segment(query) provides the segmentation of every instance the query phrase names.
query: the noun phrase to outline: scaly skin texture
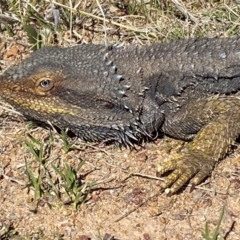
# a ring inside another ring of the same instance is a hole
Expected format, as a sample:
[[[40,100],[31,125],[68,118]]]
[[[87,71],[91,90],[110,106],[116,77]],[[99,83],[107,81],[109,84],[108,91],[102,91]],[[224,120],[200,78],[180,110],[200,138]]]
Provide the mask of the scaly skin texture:
[[[134,46],[123,47],[115,46],[106,47],[102,45],[84,45],[68,48],[47,47],[35,52],[27,59],[18,65],[8,69],[0,77],[0,89],[1,97],[11,104],[28,118],[35,119],[45,122],[49,121],[60,127],[68,128],[81,138],[87,141],[103,141],[130,146],[145,140],[150,140],[155,138],[159,132],[190,142],[181,153],[173,155],[159,163],[158,171],[160,175],[171,170],[162,186],[169,189],[170,194],[177,192],[182,186],[190,180],[194,187],[210,174],[216,162],[223,158],[240,132],[240,98],[239,94],[240,84],[240,37],[218,39],[192,39],[140,47]]]

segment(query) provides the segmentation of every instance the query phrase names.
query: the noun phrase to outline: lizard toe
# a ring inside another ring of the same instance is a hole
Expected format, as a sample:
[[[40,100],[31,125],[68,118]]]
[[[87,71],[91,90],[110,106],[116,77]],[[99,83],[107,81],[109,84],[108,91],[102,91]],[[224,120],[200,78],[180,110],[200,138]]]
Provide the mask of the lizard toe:
[[[164,189],[168,188],[168,195],[174,194],[182,187],[191,180],[191,183],[195,186],[201,182],[205,177],[209,175],[212,169],[212,164],[206,160],[201,160],[197,157],[191,154],[187,153],[179,153],[181,154],[176,154],[165,160],[159,165],[157,170],[158,176],[166,173],[169,171],[173,171],[166,177],[165,181],[160,185]]]
[[[194,189],[196,185],[200,184],[207,176],[209,176],[213,168],[212,164],[211,164],[207,161],[202,161],[202,163],[201,170],[198,172],[196,174],[191,180],[190,182],[192,185],[191,189],[193,190]]]

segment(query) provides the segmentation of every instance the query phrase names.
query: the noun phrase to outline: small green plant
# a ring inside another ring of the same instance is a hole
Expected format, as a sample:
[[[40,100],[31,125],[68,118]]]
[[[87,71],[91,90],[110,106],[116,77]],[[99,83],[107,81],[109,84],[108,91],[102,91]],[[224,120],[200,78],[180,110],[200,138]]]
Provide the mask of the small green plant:
[[[63,130],[61,130],[60,138],[62,139],[63,143],[63,149],[65,153],[68,153],[73,145],[73,143],[68,141],[68,137],[67,133]]]
[[[60,170],[56,166],[52,165],[52,166],[56,173],[60,176],[62,180],[62,184],[61,184],[64,189],[65,192],[69,198],[69,202],[70,202],[74,210],[77,210],[77,206],[85,201],[89,192],[94,184],[95,183],[89,183],[81,185],[79,184],[79,180],[77,174],[85,162],[86,161],[81,161],[78,165],[76,170],[75,170],[70,166],[68,164],[64,164],[64,168]]]
[[[82,167],[85,162],[86,161],[82,161],[77,165],[76,169],[72,168],[69,164],[65,163],[62,169],[60,169],[53,164],[48,164],[48,160],[54,140],[51,131],[48,140],[46,143],[40,141],[29,135],[29,139],[23,141],[23,145],[28,152],[32,155],[38,164],[35,167],[36,171],[32,171],[30,166],[30,162],[25,159],[26,173],[28,177],[29,181],[28,186],[34,190],[34,199],[38,200],[44,196],[48,196],[54,194],[60,202],[64,201],[65,204],[65,198],[67,195],[67,202],[71,204],[74,210],[76,210],[78,205],[84,202],[90,190],[94,183],[89,183],[83,184],[79,183],[79,179],[77,174]],[[73,144],[69,142],[66,132],[62,131],[60,136],[63,142],[63,148],[65,153],[69,152]],[[54,177],[51,170],[53,170],[58,174]],[[48,205],[51,209],[52,205],[47,202]],[[60,181],[58,176],[62,179]]]
[[[33,173],[29,167],[27,162],[25,158],[25,161],[26,171],[29,181],[29,185],[33,187],[34,191],[34,196],[35,200],[36,200],[42,197],[43,193],[42,184],[42,179],[44,175],[44,171],[43,168],[41,168],[37,177],[35,177]]]
[[[3,224],[3,225],[0,230],[0,239],[3,240],[7,240],[15,236],[18,236],[18,232],[13,228],[12,224]]]
[[[212,236],[210,236],[210,234],[208,222],[206,222],[205,226],[205,230],[203,234],[202,235],[205,240],[216,240],[221,239],[219,240],[224,240],[223,236],[219,233],[219,229],[224,215],[224,207],[223,207],[220,214],[217,224],[217,225],[214,231]]]
[[[42,44],[41,40],[41,36],[37,30],[33,26],[29,25],[25,25],[23,28],[24,30],[27,34],[28,38],[28,42],[33,45],[32,49],[35,50],[40,49]]]
[[[45,161],[43,157],[44,153],[44,144],[38,140],[31,136],[30,135],[30,140],[25,140],[24,142],[24,146],[28,152],[29,152],[33,155],[35,159],[39,164],[38,174],[36,177],[30,168],[28,163],[25,158],[25,161],[26,171],[29,181],[29,185],[33,187],[34,191],[34,196],[35,200],[36,200],[42,197],[43,193],[42,184],[42,180],[45,172],[45,168],[44,165]]]
[[[29,136],[30,140],[25,140],[23,145],[27,151],[31,153],[37,161],[39,164],[43,166],[44,164],[43,153],[44,155],[44,143],[43,143],[32,136]]]

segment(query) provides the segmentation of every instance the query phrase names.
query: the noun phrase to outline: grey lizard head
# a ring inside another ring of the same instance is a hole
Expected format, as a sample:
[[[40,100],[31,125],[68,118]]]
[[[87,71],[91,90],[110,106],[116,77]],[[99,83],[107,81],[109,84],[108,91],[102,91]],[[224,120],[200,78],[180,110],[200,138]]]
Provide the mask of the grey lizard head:
[[[18,65],[11,67],[3,73],[0,79],[0,87],[1,97],[11,104],[24,115],[29,118],[39,120],[45,122],[49,121],[57,126],[69,128],[81,138],[85,140],[98,141],[110,140],[128,145],[142,137],[149,135],[140,120],[139,116],[139,112],[132,110],[130,104],[127,105],[121,97],[121,101],[117,98],[118,94],[122,92],[118,89],[117,84],[111,82],[121,79],[121,75],[115,73],[115,68],[106,57],[109,49],[102,45],[82,45],[75,47],[69,48],[47,47],[37,51],[28,58]]]

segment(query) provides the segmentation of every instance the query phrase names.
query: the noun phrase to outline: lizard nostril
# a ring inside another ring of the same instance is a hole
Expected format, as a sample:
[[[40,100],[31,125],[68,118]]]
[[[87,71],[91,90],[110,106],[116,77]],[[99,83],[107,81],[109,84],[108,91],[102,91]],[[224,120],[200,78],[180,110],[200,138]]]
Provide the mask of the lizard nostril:
[[[43,78],[39,79],[36,83],[36,87],[41,89],[41,91],[48,91],[52,89],[54,85],[52,81],[52,79],[46,78]]]

